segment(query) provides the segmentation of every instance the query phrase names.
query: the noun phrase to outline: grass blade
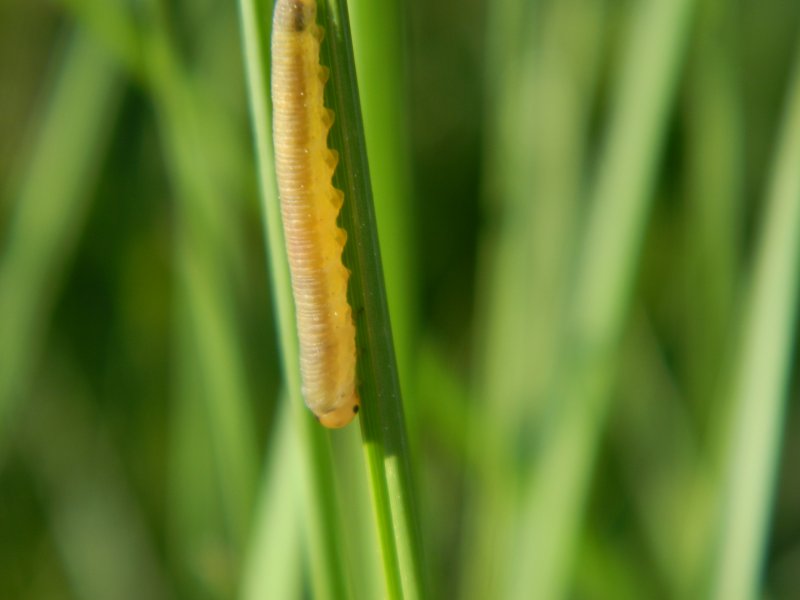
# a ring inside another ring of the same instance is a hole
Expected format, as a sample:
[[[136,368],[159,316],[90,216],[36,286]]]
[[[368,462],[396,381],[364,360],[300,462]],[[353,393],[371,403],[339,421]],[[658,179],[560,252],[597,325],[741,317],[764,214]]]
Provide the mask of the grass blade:
[[[177,203],[178,223],[176,258],[179,272],[180,296],[191,324],[191,331],[204,380],[202,396],[206,403],[219,485],[228,529],[235,549],[240,553],[247,538],[257,475],[257,454],[241,353],[226,261],[232,235],[232,214],[207,166],[200,126],[201,120],[188,78],[176,61],[157,7],[152,7],[152,29],[145,34],[143,48],[164,145],[164,152]]]
[[[523,542],[518,549],[509,579],[515,598],[560,598],[566,596],[568,575],[577,540],[594,459],[610,405],[618,345],[624,325],[641,243],[646,227],[652,187],[689,28],[693,0],[649,0],[638,4],[630,22],[630,35],[615,92],[613,110],[591,199],[591,211],[579,259],[562,372],[552,397],[557,403],[557,414],[547,426],[526,492],[520,527]]]
[[[721,528],[717,549],[718,559],[712,571],[712,597],[727,600],[745,599],[757,597],[777,465],[779,460],[783,410],[787,398],[797,310],[800,269],[800,120],[800,51],[798,53],[787,97],[786,112],[782,123],[771,183],[767,195],[767,207],[743,320],[743,329],[737,356],[731,370],[733,419],[727,459],[727,470],[720,491],[722,507]]]
[[[307,466],[301,488],[305,505],[313,590],[317,598],[346,598],[346,575],[341,552],[337,552],[337,541],[342,538],[339,513],[336,505],[327,433],[314,420],[304,406],[301,390],[297,340],[290,278],[281,222],[281,216],[276,184],[272,146],[271,108],[268,82],[269,44],[268,28],[271,21],[271,3],[254,0],[240,0],[239,5],[253,134],[257,153],[258,169],[265,233],[281,351],[288,395],[300,440],[298,447]]]
[[[413,269],[416,258],[411,241],[413,217],[409,199],[412,195],[412,183],[409,130],[406,102],[407,85],[403,60],[405,11],[396,0],[378,3],[368,0],[351,2],[351,15],[357,71],[360,75],[360,93],[378,229],[382,241],[381,256],[386,278],[387,297],[391,313],[395,346],[402,384],[408,395],[408,386],[413,379],[408,375],[414,362],[410,356],[416,327],[416,280]],[[406,402],[408,416],[412,428],[414,404]]]
[[[133,600],[144,597],[159,600],[175,597],[163,570],[155,532],[129,480],[113,440],[108,437],[108,424],[99,421],[86,391],[88,383],[69,370],[71,356],[62,356],[52,351],[47,358],[47,375],[35,383],[36,404],[22,421],[19,449],[41,494],[41,503],[47,511],[48,524],[73,592],[71,596],[85,600]]]
[[[686,152],[688,166],[687,189],[689,252],[686,260],[687,286],[686,311],[691,324],[687,329],[686,352],[690,403],[701,407],[715,391],[721,365],[708,359],[724,355],[734,309],[738,277],[740,273],[739,252],[743,216],[744,140],[742,101],[737,94],[738,84],[732,50],[742,33],[735,27],[735,6],[711,0],[699,3],[698,24],[689,71],[687,102],[685,118],[688,125]],[[718,407],[708,405],[711,412]]]
[[[497,212],[498,225],[484,234],[484,244],[493,256],[481,276],[479,304],[486,308],[478,311],[485,333],[477,345],[476,364],[482,365],[477,389],[486,416],[493,419],[501,441],[513,437],[521,421],[535,422],[541,415],[546,388],[552,378],[558,354],[555,350],[563,330],[563,310],[570,266],[574,261],[575,238],[590,113],[598,72],[603,14],[601,2],[570,1],[518,3],[499,2],[490,4],[490,41],[507,51],[487,66],[487,94],[491,111],[486,133],[497,152],[487,154],[487,210]],[[482,481],[471,507],[468,537],[476,542],[464,544],[467,560],[464,587],[477,597],[493,594],[492,575],[507,558],[496,548],[509,548],[508,537],[514,535],[515,526],[503,507],[510,499],[497,497],[513,488],[500,482],[509,475],[508,462],[500,460],[482,474],[489,485]],[[488,446],[486,420],[475,421],[471,453],[478,457]],[[516,41],[508,35],[509,23],[534,29],[520,36],[520,48],[512,51]],[[523,19],[515,13],[530,9],[536,13]],[[582,56],[580,68],[574,65],[576,55]]]
[[[359,332],[359,347],[367,349],[359,357],[363,404],[361,419],[389,597],[415,597],[419,594],[421,569],[419,535],[411,491],[409,461],[404,422],[381,267],[353,59],[345,4],[330,3],[319,6],[319,19],[328,32],[323,47],[323,59],[330,65],[332,74],[327,101],[337,116],[330,143],[340,151],[341,160],[335,183],[345,191],[346,201],[341,220],[350,235],[344,258],[353,271],[350,288]],[[265,9],[251,0],[241,0],[240,5],[248,76],[251,111],[253,115],[266,227],[284,359],[291,402],[302,408],[296,338],[291,293],[273,171],[266,63],[267,50],[265,26],[270,20]],[[311,524],[320,550],[312,560],[329,583],[338,581],[343,590],[342,567],[336,563],[337,520],[335,511],[328,510],[328,517]],[[318,489],[324,478],[330,476],[319,440],[322,433],[315,424],[310,430],[305,425],[314,475],[308,483]],[[308,424],[312,420],[306,415],[301,421]],[[315,499],[333,496],[314,494]],[[329,584],[320,593],[333,589]]]
[[[331,70],[331,82],[326,91],[326,99],[338,118],[330,134],[331,145],[339,150],[342,160],[334,178],[337,186],[344,190],[346,200],[342,213],[342,222],[348,233],[348,243],[345,249],[345,262],[352,270],[350,294],[356,318],[359,355],[359,373],[363,402],[361,423],[388,589],[390,597],[418,598],[423,594],[422,545],[412,485],[411,464],[383,275],[358,91],[346,3],[329,0],[321,5],[320,18],[328,34],[323,45],[323,59],[328,58]]]
[[[0,360],[0,445],[4,445],[15,410],[25,396],[27,381],[33,370],[36,355],[58,284],[59,276],[82,228],[89,193],[99,166],[120,95],[119,75],[108,55],[82,33],[73,33],[47,103],[43,110],[41,127],[36,134],[29,162],[24,167],[19,189],[11,192],[15,199],[8,230],[3,236],[0,258]]]
[[[269,453],[268,466],[262,481],[261,491],[250,549],[245,565],[240,596],[241,600],[258,600],[266,598],[278,598],[289,599],[301,597],[301,540],[301,515],[295,506],[299,491],[297,476],[304,468],[301,462],[291,413],[285,397],[282,403]]]

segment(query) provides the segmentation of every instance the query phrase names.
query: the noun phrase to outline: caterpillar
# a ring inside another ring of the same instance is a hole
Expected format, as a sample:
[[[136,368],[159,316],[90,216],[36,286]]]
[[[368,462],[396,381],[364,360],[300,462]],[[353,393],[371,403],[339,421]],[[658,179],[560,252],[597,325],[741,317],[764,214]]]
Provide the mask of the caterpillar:
[[[316,24],[316,0],[277,0],[273,16],[271,86],[273,109],[273,136],[279,196],[296,312],[303,394],[307,406],[324,426],[331,428],[343,427],[353,419],[361,406],[356,387],[356,361],[355,328],[347,296],[349,270],[343,265],[342,254],[346,241],[346,232],[337,226],[336,220],[344,201],[344,193],[334,187],[332,180],[338,161],[338,154],[327,146],[327,137],[334,118],[332,111],[324,106],[323,93],[329,72],[319,61],[323,30]]]

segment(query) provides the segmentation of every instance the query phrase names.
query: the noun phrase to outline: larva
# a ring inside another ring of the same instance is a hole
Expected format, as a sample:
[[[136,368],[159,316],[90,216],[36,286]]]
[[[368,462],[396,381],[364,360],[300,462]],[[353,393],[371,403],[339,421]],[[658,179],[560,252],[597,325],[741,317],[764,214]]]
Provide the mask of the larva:
[[[355,330],[351,310],[346,298],[349,272],[341,262],[347,233],[336,225],[336,220],[344,199],[344,194],[333,186],[332,179],[339,156],[327,146],[327,138],[333,119],[333,112],[323,106],[323,92],[329,71],[318,63],[322,30],[316,23],[316,0],[277,0],[273,20],[272,45],[272,72],[273,132],[277,175],[284,231],[290,267],[300,346],[300,360],[305,402],[323,425],[332,428],[344,427],[359,410],[360,403],[356,388],[356,367]]]

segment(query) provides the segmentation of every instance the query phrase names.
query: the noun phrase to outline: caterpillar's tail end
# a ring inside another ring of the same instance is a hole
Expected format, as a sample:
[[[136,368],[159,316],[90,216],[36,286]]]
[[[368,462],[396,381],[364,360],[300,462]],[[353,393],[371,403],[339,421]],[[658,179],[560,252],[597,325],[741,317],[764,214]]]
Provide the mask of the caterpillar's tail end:
[[[274,24],[280,31],[295,32],[302,32],[308,30],[316,33],[316,0],[278,0],[275,4]],[[320,34],[316,34],[318,38]]]
[[[328,428],[335,429],[342,428],[350,423],[358,412],[360,408],[360,403],[357,397],[351,402],[346,404],[328,413],[318,416],[319,423]]]

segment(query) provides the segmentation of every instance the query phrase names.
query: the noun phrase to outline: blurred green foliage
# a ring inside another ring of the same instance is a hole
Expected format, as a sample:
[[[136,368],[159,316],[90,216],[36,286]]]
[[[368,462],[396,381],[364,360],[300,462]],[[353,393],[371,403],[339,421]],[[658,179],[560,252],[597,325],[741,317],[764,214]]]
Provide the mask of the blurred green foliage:
[[[800,391],[796,348],[800,247],[800,4],[783,0],[517,0],[416,2],[349,0],[385,276],[409,428],[430,598],[797,598],[800,588]],[[0,6],[0,598],[289,598],[312,594],[318,570],[314,531],[303,505],[335,506],[312,496],[303,474],[310,457],[291,432],[280,365],[248,104],[240,19],[235,3],[212,0],[4,0]],[[344,508],[333,543],[349,576],[345,588],[354,598],[378,598],[384,592],[357,426],[319,437],[332,473],[329,495]]]

